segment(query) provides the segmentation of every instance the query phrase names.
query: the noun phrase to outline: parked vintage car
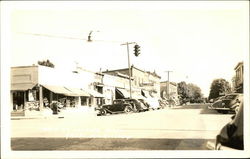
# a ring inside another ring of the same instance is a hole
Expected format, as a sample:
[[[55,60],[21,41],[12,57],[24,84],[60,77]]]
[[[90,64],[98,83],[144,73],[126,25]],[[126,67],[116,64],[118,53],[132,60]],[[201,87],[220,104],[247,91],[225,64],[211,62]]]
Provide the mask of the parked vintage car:
[[[227,112],[231,111],[235,112],[235,109],[238,109],[239,104],[243,99],[243,94],[239,93],[232,93],[222,97],[216,101],[210,106],[207,108],[216,110],[220,113],[229,113]]]
[[[147,108],[148,110],[150,106],[149,103],[145,102],[147,101],[143,99],[137,99],[144,104]]]
[[[222,105],[222,99],[226,98],[224,97],[226,96],[222,96],[220,97],[219,97],[213,100],[214,102],[208,106],[208,109],[215,109],[221,105]],[[219,112],[221,111],[219,110],[218,110]]]
[[[158,99],[153,98],[149,98],[145,101],[149,104],[149,109],[155,110],[159,109],[163,108],[162,107]]]
[[[142,99],[141,101],[137,99],[125,99],[126,102],[132,105],[132,106],[134,110],[134,112],[143,112],[148,110],[148,108],[142,101],[141,103]]]
[[[213,142],[207,142],[207,148],[213,150],[243,150],[244,148],[244,140],[243,121],[243,101],[240,103],[239,110],[236,114],[232,116],[232,120],[223,127],[220,132],[216,137],[216,139],[215,143]]]
[[[123,99],[116,99],[118,100],[114,100],[112,104],[102,105],[99,107],[95,108],[95,109],[97,112],[98,117],[100,115],[105,115],[109,113],[109,114],[120,113],[124,113],[122,112],[128,113],[133,112],[133,106],[127,102]]]

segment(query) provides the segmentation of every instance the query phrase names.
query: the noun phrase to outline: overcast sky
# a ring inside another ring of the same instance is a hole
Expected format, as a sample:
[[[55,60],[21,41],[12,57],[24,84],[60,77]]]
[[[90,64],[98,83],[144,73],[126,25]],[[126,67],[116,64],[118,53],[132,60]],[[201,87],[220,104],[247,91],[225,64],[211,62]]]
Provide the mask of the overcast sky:
[[[234,74],[234,67],[248,56],[249,35],[248,2],[244,1],[236,2],[224,1],[216,2],[212,1],[208,2],[189,1],[167,2],[101,2],[97,2],[57,3],[40,2],[24,4],[18,3],[11,10],[10,30],[12,34],[11,43],[11,66],[29,65],[36,64],[38,60],[49,59],[59,68],[68,69],[72,69],[77,62],[79,66],[95,71],[110,69],[127,68],[127,47],[120,44],[127,42],[137,42],[141,47],[141,53],[137,58],[133,54],[133,45],[130,46],[130,55],[132,63],[137,67],[143,70],[152,71],[156,71],[162,78],[162,80],[167,80],[167,70],[173,71],[170,75],[170,80],[174,82],[184,81],[198,85],[202,90],[203,94],[207,96],[209,92],[209,88],[213,79],[218,78],[224,78],[230,82]],[[90,43],[86,41],[88,34],[93,29],[92,37],[94,41]],[[42,34],[42,36],[33,35],[29,33]]]

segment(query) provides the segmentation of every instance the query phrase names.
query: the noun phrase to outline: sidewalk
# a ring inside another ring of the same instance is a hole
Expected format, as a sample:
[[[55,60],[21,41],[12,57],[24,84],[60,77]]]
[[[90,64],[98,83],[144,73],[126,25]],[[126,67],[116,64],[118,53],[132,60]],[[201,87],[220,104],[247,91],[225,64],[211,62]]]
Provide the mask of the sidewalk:
[[[62,111],[57,114],[53,114],[51,109],[45,109],[41,111],[27,111],[25,112],[25,116],[11,116],[11,120],[29,119],[38,119],[55,118],[62,118],[71,116],[82,115],[95,115],[95,111],[93,107],[86,106],[82,106],[78,107],[70,107],[63,109],[59,110]]]

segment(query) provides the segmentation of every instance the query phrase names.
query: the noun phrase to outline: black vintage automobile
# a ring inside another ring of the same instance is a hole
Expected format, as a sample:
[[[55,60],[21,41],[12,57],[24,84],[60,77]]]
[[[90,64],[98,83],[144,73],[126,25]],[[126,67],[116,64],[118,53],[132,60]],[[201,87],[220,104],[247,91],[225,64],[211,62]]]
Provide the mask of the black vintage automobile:
[[[100,107],[94,109],[97,111],[97,114],[98,116],[103,115],[110,114],[121,113],[125,113],[123,112],[128,113],[133,112],[133,108],[132,105],[127,102],[123,99],[118,99],[113,101],[113,104],[109,104],[100,106]]]

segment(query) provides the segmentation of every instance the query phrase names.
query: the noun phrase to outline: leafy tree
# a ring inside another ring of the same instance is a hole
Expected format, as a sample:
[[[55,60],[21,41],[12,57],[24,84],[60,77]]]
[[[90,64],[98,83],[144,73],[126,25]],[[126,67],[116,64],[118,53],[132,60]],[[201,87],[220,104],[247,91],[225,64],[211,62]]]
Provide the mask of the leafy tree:
[[[192,102],[198,102],[202,101],[203,97],[203,93],[202,95],[201,90],[197,85],[190,83],[191,84],[186,84],[186,82],[180,82],[179,84],[178,82],[178,86],[177,89],[181,103]]]
[[[45,60],[43,61],[38,61],[38,65],[40,65],[54,68],[55,67],[54,64],[47,59],[45,62]]]
[[[186,86],[188,86],[189,94],[190,102],[195,103],[199,103],[203,97],[201,90],[197,85],[191,83]]]
[[[224,79],[220,78],[221,79],[217,79],[213,80],[213,81],[210,87],[209,99],[213,99],[218,97],[222,95],[220,94],[226,94],[231,92],[231,88],[229,82]]]
[[[188,97],[188,88],[186,82],[182,82],[184,81],[181,82],[177,84],[177,90],[178,94],[182,100],[183,99],[184,99]]]

